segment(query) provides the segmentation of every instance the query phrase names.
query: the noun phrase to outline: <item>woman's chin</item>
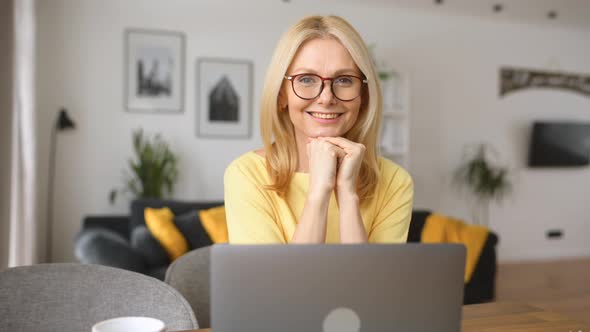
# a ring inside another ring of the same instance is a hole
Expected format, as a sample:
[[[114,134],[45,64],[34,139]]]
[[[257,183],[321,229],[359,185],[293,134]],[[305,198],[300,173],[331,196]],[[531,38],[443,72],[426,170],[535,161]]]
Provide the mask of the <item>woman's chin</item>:
[[[318,131],[314,131],[310,133],[308,133],[308,137],[312,138],[323,137],[338,137],[343,135],[344,134],[337,130],[320,130]]]

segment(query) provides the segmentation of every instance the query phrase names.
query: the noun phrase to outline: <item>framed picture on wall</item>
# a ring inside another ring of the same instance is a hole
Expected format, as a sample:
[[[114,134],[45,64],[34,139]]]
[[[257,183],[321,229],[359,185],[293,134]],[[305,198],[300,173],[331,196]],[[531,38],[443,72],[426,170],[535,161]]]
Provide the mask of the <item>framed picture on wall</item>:
[[[130,112],[169,113],[178,113],[183,111],[184,87],[184,57],[185,39],[184,34],[177,32],[131,29],[126,29],[125,34],[125,107]]]
[[[251,61],[242,60],[211,58],[198,58],[196,66],[196,120],[197,136],[206,137],[235,138],[250,138],[252,115],[251,109],[252,101],[252,71],[253,65]]]

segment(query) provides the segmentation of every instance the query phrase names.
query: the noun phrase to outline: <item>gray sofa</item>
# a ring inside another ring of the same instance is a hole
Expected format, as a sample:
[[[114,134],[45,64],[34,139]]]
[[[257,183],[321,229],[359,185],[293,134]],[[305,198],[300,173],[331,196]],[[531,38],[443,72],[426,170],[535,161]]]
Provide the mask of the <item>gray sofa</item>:
[[[188,250],[192,250],[212,245],[211,241],[204,229],[188,229],[185,225],[199,226],[201,222],[194,222],[198,215],[197,210],[223,205],[223,202],[188,202],[164,200],[145,199],[132,202],[130,216],[89,216],[84,218],[82,230],[77,238],[75,247],[76,255],[81,262],[112,266],[147,274],[164,281],[166,271],[171,262],[157,241],[151,237],[145,228],[145,221],[143,217],[143,212],[146,207],[169,207],[177,217],[175,222],[186,236],[191,239]],[[490,232],[485,242],[479,259],[475,267],[471,280],[465,285],[464,304],[471,304],[492,301],[495,296],[495,283],[497,263],[496,252],[496,246],[499,240],[497,234]],[[407,242],[421,242],[421,233],[430,211],[417,209],[412,211],[412,217]]]
[[[171,209],[175,216],[175,224],[187,239],[189,250],[192,250],[211,245],[211,240],[206,232],[202,227],[198,219],[198,210],[224,205],[222,201],[199,202],[153,199],[139,199],[131,202],[129,215],[96,215],[86,216],[82,222],[82,228],[75,240],[75,255],[81,263],[107,265],[141,273],[163,280],[170,261],[168,255],[155,238],[153,238],[145,226],[144,211],[147,207],[156,208],[167,207]]]

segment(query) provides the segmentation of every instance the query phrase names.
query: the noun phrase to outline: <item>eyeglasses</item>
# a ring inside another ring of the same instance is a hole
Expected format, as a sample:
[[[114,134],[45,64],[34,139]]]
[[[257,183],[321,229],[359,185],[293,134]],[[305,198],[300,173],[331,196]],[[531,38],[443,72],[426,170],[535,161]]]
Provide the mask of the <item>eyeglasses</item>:
[[[342,101],[350,101],[358,97],[362,94],[362,90],[363,84],[367,84],[369,80],[350,75],[342,75],[334,78],[326,77],[322,77],[315,74],[303,73],[300,74],[283,77],[287,80],[291,81],[293,92],[301,99],[309,100],[317,98],[322,92],[324,88],[324,82],[329,80],[332,94],[338,99]]]

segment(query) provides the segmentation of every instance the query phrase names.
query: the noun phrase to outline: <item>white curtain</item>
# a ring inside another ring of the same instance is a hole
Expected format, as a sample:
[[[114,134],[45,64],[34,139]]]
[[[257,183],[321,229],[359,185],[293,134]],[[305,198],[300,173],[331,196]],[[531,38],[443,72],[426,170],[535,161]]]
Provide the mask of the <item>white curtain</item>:
[[[34,72],[35,58],[35,0],[15,0],[14,4],[14,65],[12,142],[11,163],[11,176],[9,242],[9,266],[31,265],[38,262],[38,229],[36,195],[37,190],[36,161],[36,146]]]

